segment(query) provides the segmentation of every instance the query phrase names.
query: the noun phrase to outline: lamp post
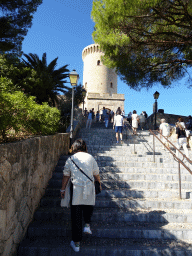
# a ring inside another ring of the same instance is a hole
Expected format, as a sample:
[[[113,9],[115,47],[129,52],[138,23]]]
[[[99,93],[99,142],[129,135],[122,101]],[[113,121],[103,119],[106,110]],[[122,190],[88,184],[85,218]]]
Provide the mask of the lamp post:
[[[79,76],[76,71],[77,70],[73,70],[69,75],[70,81],[72,88],[72,104],[71,115],[71,119],[70,134],[70,141],[72,145],[73,133],[73,120],[74,104],[74,88],[77,84],[79,77]]]
[[[84,100],[86,95],[86,91],[83,87],[82,91],[83,101],[83,109],[82,113],[84,114]]]
[[[160,93],[156,91],[153,95],[153,96],[155,100],[154,106],[155,118],[154,130],[156,130],[157,126],[156,128],[156,119],[157,105],[157,100],[159,97]]]

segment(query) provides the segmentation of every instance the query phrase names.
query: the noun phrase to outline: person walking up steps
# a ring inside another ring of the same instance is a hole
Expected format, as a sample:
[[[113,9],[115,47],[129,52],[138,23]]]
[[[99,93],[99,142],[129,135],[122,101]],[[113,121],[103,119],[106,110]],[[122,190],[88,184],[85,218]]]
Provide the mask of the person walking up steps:
[[[170,135],[170,126],[166,121],[165,119],[161,119],[161,123],[159,127],[160,134],[162,134],[164,136],[162,140],[165,145],[169,148],[169,144],[168,141],[164,138],[165,136],[168,140],[168,138]],[[162,137],[161,135],[160,138]],[[163,148],[165,149],[164,146]]]
[[[139,120],[139,116],[137,114],[136,110],[133,110],[132,119],[132,124],[133,134],[137,135],[137,131]]]
[[[90,129],[91,128],[92,120],[92,115],[93,115],[91,110],[90,109],[88,116],[86,125],[87,126],[85,127]]]
[[[179,118],[179,122],[177,124],[176,122],[176,127],[177,143],[177,148],[180,149],[182,145],[184,150],[186,156],[189,157],[189,153],[187,148],[187,144],[186,131],[185,123],[184,123],[182,118]],[[179,152],[180,151],[176,150],[176,156],[179,157]]]
[[[72,187],[71,190],[71,209],[72,231],[72,239],[70,244],[75,252],[80,252],[80,242],[82,239],[82,219],[84,219],[85,224],[83,232],[87,234],[92,234],[90,227],[91,218],[93,213],[93,208],[95,204],[95,189],[94,180],[100,182],[99,168],[97,163],[93,156],[87,153],[87,147],[85,141],[81,139],[77,139],[72,146],[72,150],[73,154],[66,162],[63,172],[63,176],[61,192],[61,198],[64,200],[69,193],[69,180],[71,180]],[[61,204],[62,207],[69,206],[67,205]],[[80,169],[83,171],[81,173]],[[70,196],[67,197],[70,199]],[[100,188],[101,189],[101,184]]]
[[[113,129],[115,128],[117,143],[119,143],[119,137],[118,133],[120,133],[120,138],[122,144],[123,142],[123,137],[122,132],[124,124],[124,120],[122,115],[121,117],[121,111],[119,110],[117,110],[117,114],[114,118],[114,122]]]

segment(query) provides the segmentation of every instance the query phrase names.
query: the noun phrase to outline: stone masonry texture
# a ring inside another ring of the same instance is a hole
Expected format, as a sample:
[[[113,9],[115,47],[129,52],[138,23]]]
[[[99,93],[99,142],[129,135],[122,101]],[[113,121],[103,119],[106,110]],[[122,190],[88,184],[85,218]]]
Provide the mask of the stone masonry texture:
[[[13,255],[26,232],[27,228],[33,217],[33,215],[39,204],[40,200],[44,193],[49,181],[52,176],[52,172],[58,161],[61,154],[68,154],[69,146],[69,134],[60,133],[55,135],[34,137],[23,141],[13,143],[3,144],[0,145],[0,255],[4,256]]]

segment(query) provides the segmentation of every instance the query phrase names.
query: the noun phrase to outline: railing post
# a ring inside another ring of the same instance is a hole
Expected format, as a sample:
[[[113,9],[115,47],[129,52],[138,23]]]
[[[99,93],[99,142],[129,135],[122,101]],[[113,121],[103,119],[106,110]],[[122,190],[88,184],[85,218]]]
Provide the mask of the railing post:
[[[135,153],[135,140],[136,134],[134,137],[134,155]]]
[[[179,194],[181,200],[181,177],[180,166],[180,162],[178,162],[178,168],[179,182]]]
[[[155,136],[153,134],[153,162],[155,162]]]

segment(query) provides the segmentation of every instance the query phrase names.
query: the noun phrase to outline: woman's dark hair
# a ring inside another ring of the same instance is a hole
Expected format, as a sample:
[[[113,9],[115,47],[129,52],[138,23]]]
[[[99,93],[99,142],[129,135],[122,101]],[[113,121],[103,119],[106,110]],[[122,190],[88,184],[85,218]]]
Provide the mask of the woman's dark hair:
[[[136,114],[137,113],[136,110],[133,110],[133,114]]]
[[[116,116],[117,115],[121,115],[121,110],[117,110]]]
[[[184,122],[183,118],[181,117],[179,117],[178,120],[180,122]]]
[[[72,151],[73,153],[82,152],[87,152],[87,147],[85,141],[81,139],[79,139],[75,140],[75,141],[72,145]]]

